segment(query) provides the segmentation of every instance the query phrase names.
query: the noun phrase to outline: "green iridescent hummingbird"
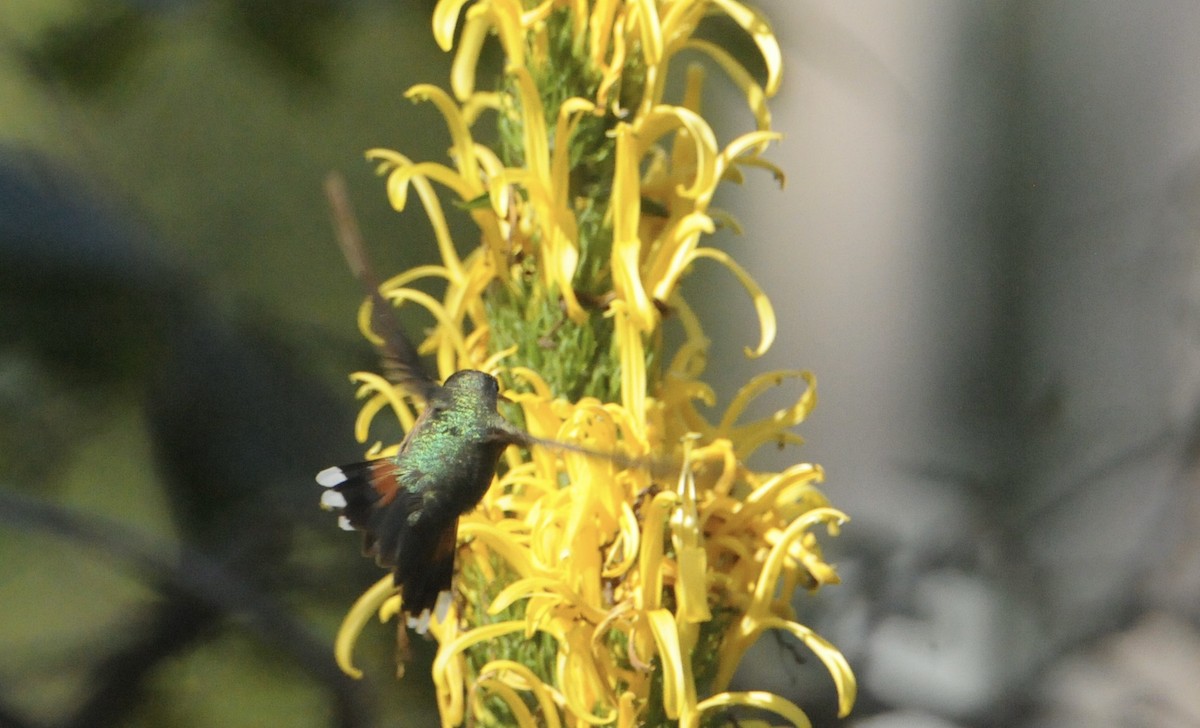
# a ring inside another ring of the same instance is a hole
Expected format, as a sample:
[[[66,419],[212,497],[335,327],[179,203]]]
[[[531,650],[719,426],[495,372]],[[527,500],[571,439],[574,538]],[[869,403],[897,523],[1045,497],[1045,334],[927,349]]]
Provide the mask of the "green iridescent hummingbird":
[[[649,464],[613,453],[599,453],[580,446],[537,438],[510,424],[496,410],[501,397],[496,377],[481,371],[462,369],[440,384],[425,373],[414,347],[402,334],[370,268],[340,178],[331,176],[326,185],[336,220],[337,238],[352,271],[372,300],[372,328],[382,340],[381,352],[386,377],[425,405],[395,456],[329,468],[317,474],[317,482],[328,489],[321,498],[323,507],[341,512],[341,527],[364,532],[363,552],[383,567],[392,569],[410,625],[423,632],[432,613],[442,617],[449,606],[460,516],[474,508],[486,493],[503,450],[510,445],[539,446],[607,458],[624,467],[641,467]]]

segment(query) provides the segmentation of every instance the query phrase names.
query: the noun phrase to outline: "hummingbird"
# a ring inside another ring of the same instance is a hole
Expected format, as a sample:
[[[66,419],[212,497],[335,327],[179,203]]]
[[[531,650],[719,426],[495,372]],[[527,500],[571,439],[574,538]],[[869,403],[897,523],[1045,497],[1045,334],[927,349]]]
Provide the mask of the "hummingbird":
[[[363,533],[363,552],[380,566],[392,570],[410,626],[424,633],[432,613],[442,619],[448,610],[455,563],[459,517],[475,508],[487,491],[503,451],[510,445],[537,446],[606,458],[628,468],[644,463],[617,453],[601,453],[576,445],[534,437],[503,419],[496,407],[503,398],[496,377],[478,370],[459,370],[440,384],[425,373],[414,347],[403,334],[371,270],[340,176],[330,175],[325,184],[333,211],[338,242],[351,270],[371,300],[371,326],[383,342],[381,351],[386,377],[425,406],[394,456],[328,468],[318,473],[316,481],[327,489],[320,500],[325,508],[340,511],[340,526]]]
[[[459,516],[472,510],[485,495],[504,449],[510,445],[531,445],[536,440],[503,419],[496,409],[500,398],[498,381],[490,374],[474,370],[461,370],[439,385],[428,379],[422,397],[426,405],[394,457],[329,468],[317,475],[317,482],[328,489],[321,498],[324,506],[341,510],[341,525],[364,532],[363,554],[374,558],[378,565],[393,570],[395,584],[401,591],[403,608],[422,632],[431,612],[444,616],[454,571]]]

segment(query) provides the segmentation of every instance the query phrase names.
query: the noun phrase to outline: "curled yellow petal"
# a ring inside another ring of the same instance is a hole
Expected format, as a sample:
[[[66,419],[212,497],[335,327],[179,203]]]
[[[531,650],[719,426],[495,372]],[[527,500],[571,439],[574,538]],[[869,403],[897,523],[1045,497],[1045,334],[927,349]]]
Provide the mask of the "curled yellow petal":
[[[754,592],[754,598],[759,610],[765,612],[769,603],[774,599],[774,588],[792,543],[803,537],[808,530],[819,523],[824,523],[832,532],[842,523],[848,520],[848,516],[835,508],[821,508],[810,511],[789,524],[778,541],[773,546],[767,557]]]
[[[770,711],[784,718],[797,728],[810,728],[811,723],[806,714],[795,704],[780,696],[764,691],[748,691],[744,692],[721,692],[702,701],[698,704],[698,712],[705,712],[710,710],[735,706],[743,706]],[[741,725],[746,725],[746,721],[742,721]]]
[[[406,97],[414,101],[427,100],[433,103],[446,121],[452,139],[454,159],[458,166],[459,175],[467,185],[478,184],[479,170],[475,154],[475,144],[466,121],[461,113],[459,106],[439,87],[429,84],[418,84],[410,88],[406,93]]]
[[[644,346],[640,331],[636,325],[624,301],[616,300],[610,306],[610,311],[614,318],[615,329],[621,360],[621,389],[622,403],[628,412],[635,413],[644,412],[646,399],[646,380]],[[644,430],[640,422],[636,422],[638,439],[642,439]]]
[[[439,0],[434,9],[432,16],[432,24],[435,41],[443,51],[449,51],[453,46],[454,33],[462,7],[471,0]]]
[[[519,574],[523,576],[530,576],[534,570],[527,551],[514,542],[510,535],[503,532],[490,523],[468,519],[460,520],[459,531],[460,538],[472,537],[477,539],[485,544]]]
[[[736,23],[749,33],[762,54],[768,74],[763,92],[769,97],[777,93],[781,82],[782,54],[777,40],[772,32],[768,22],[761,14],[736,0],[710,0],[713,4],[718,6]]]
[[[521,106],[522,130],[524,145],[524,165],[541,181],[548,184],[550,176],[549,161],[550,157],[548,143],[549,136],[545,121],[545,112],[535,83],[528,69],[513,65],[508,68],[508,72],[515,82],[519,95]]]
[[[664,245],[655,254],[645,279],[645,284],[651,291],[653,297],[659,300],[668,300],[673,293],[683,272],[696,256],[696,250],[700,235],[705,233],[710,234],[715,230],[712,219],[706,214],[696,212],[690,213],[675,221],[662,234]]]
[[[458,660],[465,651],[474,645],[516,632],[524,631],[524,621],[506,621],[477,627],[446,641],[442,642],[434,659],[433,668],[434,676],[448,673],[450,662]],[[463,684],[459,680],[438,685],[438,695],[443,722],[455,725],[461,723],[464,712]]]
[[[483,677],[476,680],[473,689],[476,694],[475,699],[478,703],[477,712],[482,709],[482,701],[479,701],[479,694],[486,692],[501,700],[508,707],[517,728],[537,728],[538,724],[529,708],[514,689],[496,678],[488,677]]]
[[[749,294],[757,312],[761,329],[759,345],[753,351],[747,347],[744,352],[748,358],[756,358],[765,354],[773,342],[776,334],[776,321],[773,308],[769,300],[752,277],[725,252],[712,248],[701,248],[694,251],[693,258],[709,258],[720,263],[733,273]]]
[[[813,651],[826,667],[834,681],[838,695],[839,717],[845,717],[850,713],[856,700],[857,688],[856,679],[850,666],[840,651],[828,641],[805,626],[793,621],[773,618],[762,621],[762,629],[778,629],[791,633]]]
[[[695,684],[692,676],[690,655],[686,657],[681,650],[675,617],[666,609],[654,609],[645,614],[658,649],[663,682],[663,707],[668,719],[678,719],[687,708],[696,705]]]
[[[345,616],[338,631],[334,649],[335,659],[340,669],[347,675],[359,680],[364,673],[353,665],[353,648],[361,631],[386,601],[395,595],[396,589],[392,575],[388,574],[377,582],[357,599]]]
[[[539,707],[542,724],[546,728],[561,728],[561,721],[556,704],[556,693],[539,678],[527,666],[512,660],[501,659],[488,662],[480,671],[480,678],[484,679],[493,676],[517,689],[528,691],[532,693]],[[516,676],[519,682],[510,679],[509,675]],[[557,696],[557,700],[561,701],[561,696]]]
[[[678,500],[678,495],[672,491],[663,491],[654,496],[644,518],[641,548],[638,565],[640,576],[640,589],[635,594],[635,603],[638,609],[647,610],[657,609],[661,605],[663,545],[663,530],[672,508]]]
[[[684,46],[704,53],[718,63],[743,94],[755,118],[759,130],[770,129],[771,117],[770,112],[766,104],[767,95],[764,90],[752,77],[742,64],[735,59],[728,51],[711,42],[692,38]]]
[[[636,516],[628,502],[622,502],[622,507],[619,534],[609,552],[609,557],[602,572],[602,576],[609,579],[621,577],[631,568],[636,561],[640,538],[640,531]],[[612,558],[612,554],[621,554],[619,559]]]
[[[369,427],[375,416],[383,407],[390,406],[400,422],[405,431],[409,430],[415,420],[412,410],[396,387],[381,376],[368,372],[356,372],[350,376],[351,381],[363,383],[356,396],[363,399],[373,392],[377,395],[371,398],[361,409],[355,423],[355,435],[359,442],[366,442],[369,437]]]
[[[684,139],[691,142],[691,155],[694,160],[694,176],[689,185],[681,180],[675,192],[682,197],[695,200],[704,204],[711,200],[716,184],[716,164],[718,149],[714,131],[702,116],[682,106],[659,105],[652,112],[640,117],[635,128],[639,147],[638,159],[662,136],[670,132],[685,133]]]
[[[611,267],[615,291],[624,302],[631,321],[640,332],[651,331],[657,319],[657,315],[643,285],[640,272],[641,260],[641,241],[638,229],[641,213],[637,144],[632,127],[626,124],[618,124],[616,131],[616,160],[613,187],[613,242]]]
[[[485,3],[477,3],[467,10],[456,53],[451,67],[450,84],[456,98],[461,101],[471,97],[475,87],[475,76],[482,47],[492,27],[491,18]],[[447,34],[452,39],[453,26]]]

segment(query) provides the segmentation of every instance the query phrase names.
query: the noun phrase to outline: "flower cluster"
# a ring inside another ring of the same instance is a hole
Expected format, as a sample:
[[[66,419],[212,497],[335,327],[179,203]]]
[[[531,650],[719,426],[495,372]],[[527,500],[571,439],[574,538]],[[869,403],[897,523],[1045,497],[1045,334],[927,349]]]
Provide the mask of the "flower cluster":
[[[415,161],[391,150],[371,149],[394,209],[404,210],[414,191],[433,227],[442,264],[415,268],[385,282],[380,290],[393,304],[417,303],[435,319],[421,351],[435,356],[441,377],[467,367],[496,373],[513,405],[505,414],[534,435],[618,455],[612,458],[509,448],[497,478],[477,509],[461,518],[455,606],[429,626],[440,645],[432,670],[443,724],[519,725],[693,726],[733,705],[767,709],[796,725],[808,725],[801,708],[772,693],[727,691],[743,652],[767,630],[787,631],[806,644],[830,670],[844,715],[854,702],[855,680],[840,651],[794,619],[793,592],[838,581],[816,542],[818,525],[833,534],[846,518],[816,488],[823,475],[818,465],[800,464],[779,473],[754,472],[745,461],[761,444],[798,441],[791,431],[815,405],[815,381],[806,371],[774,372],[753,378],[714,421],[701,412],[717,403],[703,376],[709,342],[678,286],[693,263],[709,259],[727,267],[747,290],[762,323],[760,339],[748,357],[764,354],[775,336],[774,310],[749,275],[726,254],[699,241],[729,217],[710,206],[718,181],[739,179],[744,168],[776,169],[760,156],[774,134],[765,102],[779,87],[781,53],[765,19],[735,0],[489,0],[441,0],[433,15],[435,39],[449,51],[461,24],[449,93],[431,85],[416,85],[407,96],[435,104],[449,128],[451,165]],[[675,58],[686,52],[710,59],[742,89],[757,128],[722,146],[700,113],[704,66],[689,66],[679,103],[666,101],[667,72]],[[390,617],[402,606],[389,575],[360,598],[345,619],[336,647],[339,663],[353,675],[352,646],[373,614]],[[355,373],[363,406],[355,434],[368,443],[373,419],[388,409],[409,429],[417,414],[403,395],[376,374]],[[695,32],[709,15],[721,15],[750,35],[765,64],[762,83],[730,53]],[[460,256],[436,184],[479,228],[478,246]],[[800,389],[792,404],[763,419],[747,421],[743,412],[764,391],[790,382]],[[484,42],[495,36],[506,61],[497,90],[477,90],[476,72]],[[665,319],[681,328],[683,342],[667,358],[662,330]],[[496,140],[485,146],[473,135],[480,119],[495,116]],[[445,281],[440,301],[412,284],[429,277]],[[396,450],[376,442],[369,456],[387,456]],[[370,337],[370,311],[364,307],[359,324]]]

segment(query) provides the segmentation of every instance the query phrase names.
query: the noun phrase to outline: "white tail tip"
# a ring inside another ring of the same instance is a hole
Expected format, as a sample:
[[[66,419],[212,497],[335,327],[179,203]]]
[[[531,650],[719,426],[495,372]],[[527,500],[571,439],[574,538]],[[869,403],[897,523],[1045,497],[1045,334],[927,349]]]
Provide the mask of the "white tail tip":
[[[418,617],[409,616],[407,619],[407,626],[413,629],[419,634],[423,635],[427,633],[429,624],[431,617],[431,612],[428,608],[422,611]]]
[[[334,466],[323,470],[318,473],[316,477],[316,482],[322,486],[327,487],[332,487],[340,484],[346,482],[347,478],[340,467]]]
[[[437,601],[434,608],[434,612],[439,622],[444,622],[448,614],[450,606],[452,605],[452,593],[444,590],[439,593]]]
[[[339,492],[335,490],[327,490],[323,492],[320,500],[321,506],[327,510],[339,509],[343,509],[347,506],[347,502],[344,496]]]

